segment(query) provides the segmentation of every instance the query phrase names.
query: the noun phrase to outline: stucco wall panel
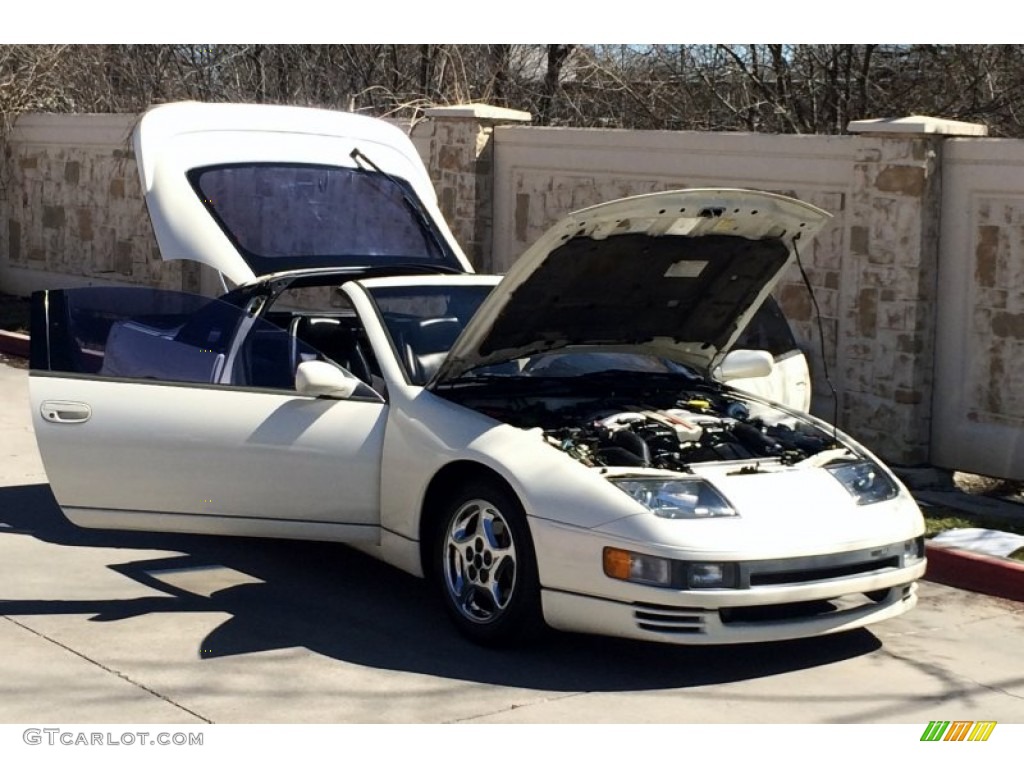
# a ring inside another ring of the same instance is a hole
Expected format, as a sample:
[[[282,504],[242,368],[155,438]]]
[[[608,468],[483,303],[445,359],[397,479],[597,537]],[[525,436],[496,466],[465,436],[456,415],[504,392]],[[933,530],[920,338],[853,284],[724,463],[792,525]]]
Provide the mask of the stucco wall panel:
[[[936,425],[932,459],[943,464],[1004,477],[1024,478],[1024,389],[1020,385],[1024,371],[1024,186],[1024,142],[994,139],[950,140],[944,149],[945,170],[941,238],[943,251],[937,290],[937,304],[942,308],[937,317],[935,421]]]

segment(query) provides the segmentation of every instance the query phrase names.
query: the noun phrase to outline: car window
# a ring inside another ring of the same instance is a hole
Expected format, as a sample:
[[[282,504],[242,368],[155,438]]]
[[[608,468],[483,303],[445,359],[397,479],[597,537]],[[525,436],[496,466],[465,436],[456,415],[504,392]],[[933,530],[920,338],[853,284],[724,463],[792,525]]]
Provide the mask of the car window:
[[[739,337],[733,346],[734,349],[752,349],[769,351],[776,359],[799,349],[790,327],[775,299],[769,296]]]
[[[89,288],[50,293],[47,366],[50,370],[117,379],[144,379],[212,385],[294,390],[296,366],[303,361],[327,359],[321,353],[292,333],[226,302],[190,294],[141,288]]]
[[[47,362],[50,370],[107,377],[150,378],[172,381],[213,381],[222,368],[228,346],[235,332],[240,311],[229,304],[195,295],[141,288],[87,288],[48,294],[49,316]]]
[[[257,274],[311,267],[344,265],[430,263],[463,270],[439,233],[428,231],[433,225],[415,211],[415,194],[405,180],[359,169],[320,165],[252,163],[211,166],[192,170],[187,175],[195,191],[218,224]]]

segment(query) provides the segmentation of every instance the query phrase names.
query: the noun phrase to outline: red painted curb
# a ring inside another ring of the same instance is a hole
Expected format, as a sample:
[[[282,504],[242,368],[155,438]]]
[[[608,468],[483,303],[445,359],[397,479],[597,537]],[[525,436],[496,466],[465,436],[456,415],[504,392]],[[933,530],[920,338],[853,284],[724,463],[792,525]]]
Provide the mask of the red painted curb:
[[[925,579],[955,587],[1017,601],[1024,601],[1024,562],[1020,562],[927,543],[926,547],[928,564]]]
[[[26,358],[30,357],[30,336],[23,334],[0,330],[0,352],[10,355]]]

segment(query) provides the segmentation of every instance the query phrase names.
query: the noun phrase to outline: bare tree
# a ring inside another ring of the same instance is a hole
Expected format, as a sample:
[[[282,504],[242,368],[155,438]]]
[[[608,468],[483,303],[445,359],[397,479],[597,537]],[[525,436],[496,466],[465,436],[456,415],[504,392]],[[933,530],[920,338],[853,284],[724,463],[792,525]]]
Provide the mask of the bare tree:
[[[414,118],[429,105],[482,101],[531,111],[541,124],[655,129],[736,130],[794,133],[842,133],[851,119],[919,113],[987,123],[996,136],[1024,136],[1024,46],[976,45],[581,45],[577,44],[409,45],[264,45],[176,44],[164,45],[0,46],[0,117],[6,124],[23,111],[138,112],[157,102],[184,99],[313,105]]]

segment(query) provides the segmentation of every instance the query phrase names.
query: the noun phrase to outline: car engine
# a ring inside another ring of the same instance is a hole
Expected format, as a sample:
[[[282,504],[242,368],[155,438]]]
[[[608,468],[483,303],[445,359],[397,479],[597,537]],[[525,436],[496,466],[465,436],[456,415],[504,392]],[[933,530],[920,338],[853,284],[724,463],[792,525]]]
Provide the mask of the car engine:
[[[703,462],[769,460],[789,466],[836,445],[832,435],[786,411],[771,407],[727,389],[709,386],[690,391],[618,393],[592,398],[567,395],[511,397],[502,401],[481,392],[448,397],[496,419],[526,429],[540,429],[546,442],[588,466],[641,467],[685,472],[690,465]]]

